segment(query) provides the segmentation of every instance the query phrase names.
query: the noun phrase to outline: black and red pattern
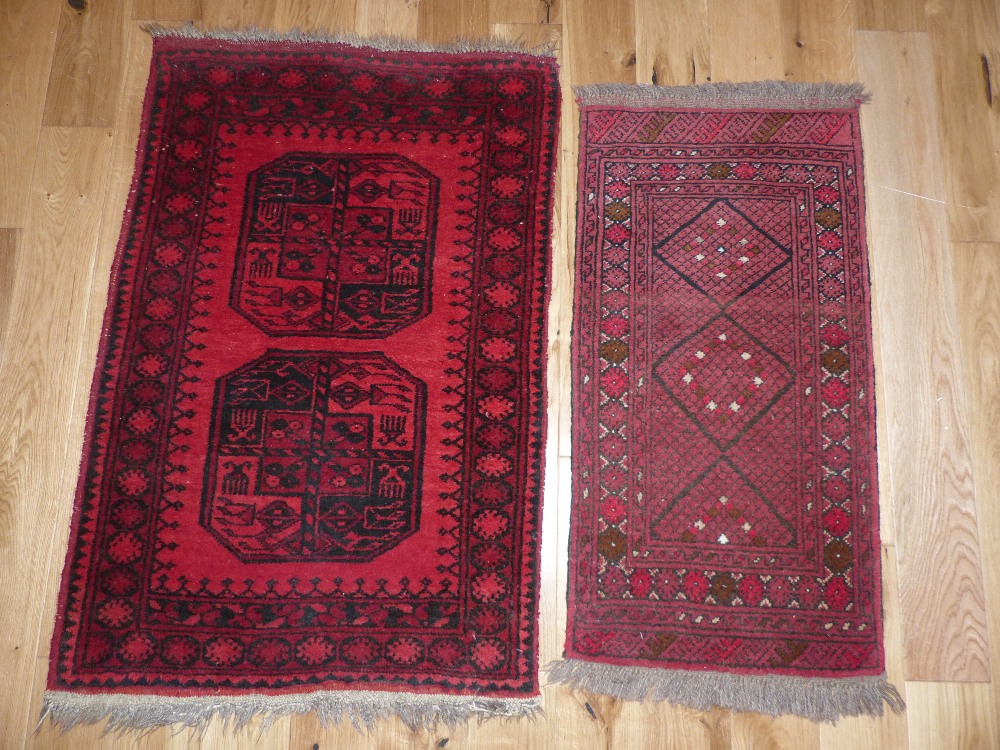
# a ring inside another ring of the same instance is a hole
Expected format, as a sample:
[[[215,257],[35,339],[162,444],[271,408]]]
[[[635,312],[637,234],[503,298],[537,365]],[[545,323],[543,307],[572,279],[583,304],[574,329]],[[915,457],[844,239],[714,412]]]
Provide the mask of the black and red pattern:
[[[537,694],[537,555],[543,428],[547,257],[558,94],[554,61],[527,55],[408,53],[317,43],[244,43],[156,38],[133,193],[115,265],[51,661],[49,689],[85,692],[145,692],[187,696],[224,693],[356,689],[530,697]]]
[[[233,305],[269,334],[316,333],[369,338],[387,336],[428,315],[431,296],[431,270],[439,180],[410,160],[392,154],[350,155],[293,153],[281,157],[251,174],[248,193],[251,198],[240,243],[233,294]]]
[[[417,530],[426,410],[426,384],[412,377],[381,354],[345,354],[270,352],[218,381],[202,509],[202,523],[241,560],[372,560]]]
[[[697,110],[671,107],[625,108],[592,104],[582,107],[576,327],[574,338],[574,506],[566,657],[624,665],[818,677],[881,674],[884,670],[881,630],[873,376],[857,108],[816,111]]]

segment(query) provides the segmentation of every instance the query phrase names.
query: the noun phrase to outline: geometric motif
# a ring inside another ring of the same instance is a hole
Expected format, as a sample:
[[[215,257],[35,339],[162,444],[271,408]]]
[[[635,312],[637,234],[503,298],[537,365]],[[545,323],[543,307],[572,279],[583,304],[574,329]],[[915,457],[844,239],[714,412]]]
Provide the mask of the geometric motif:
[[[650,542],[735,547],[789,546],[799,536],[793,521],[781,515],[791,507],[784,497],[788,485],[768,475],[753,480],[739,467],[759,451],[752,428],[779,403],[796,381],[793,367],[765,343],[768,333],[756,335],[739,323],[739,300],[754,300],[767,285],[788,285],[792,262],[786,241],[789,231],[781,222],[788,214],[772,211],[773,200],[714,198],[688,202],[689,208],[700,209],[691,220],[669,213],[675,203],[666,197],[653,202],[653,236],[666,235],[651,247],[652,288],[679,299],[681,312],[654,307],[653,316],[669,316],[674,327],[669,342],[651,341],[651,352],[659,353],[664,342],[668,348],[652,363],[653,378],[677,408],[712,444],[702,446],[702,455],[713,459],[695,475],[677,483],[673,472],[650,472],[648,482],[655,508],[648,518]]]
[[[370,338],[388,336],[428,314],[430,302],[430,274],[440,180],[404,156],[384,154],[366,156],[292,153],[278,158],[251,173],[233,288],[233,305],[266,332],[286,334],[330,334]]]
[[[397,545],[418,528],[426,386],[379,353],[343,354],[273,352],[218,380],[201,523],[243,561],[370,560]]]
[[[738,322],[720,312],[693,331],[678,330],[679,344],[655,361],[653,371],[657,381],[700,429],[722,449],[728,448],[743,435],[750,426],[766,414],[771,405],[786,392],[793,382],[793,372],[759,340],[743,329]]]
[[[653,253],[687,282],[723,307],[734,299],[761,284],[765,279],[790,261],[790,251],[754,222],[752,216],[739,210],[730,200],[714,198],[693,218],[653,245]],[[662,203],[656,219],[662,219],[665,208]],[[747,209],[749,201],[742,201],[742,206]],[[775,217],[768,217],[772,223]]]

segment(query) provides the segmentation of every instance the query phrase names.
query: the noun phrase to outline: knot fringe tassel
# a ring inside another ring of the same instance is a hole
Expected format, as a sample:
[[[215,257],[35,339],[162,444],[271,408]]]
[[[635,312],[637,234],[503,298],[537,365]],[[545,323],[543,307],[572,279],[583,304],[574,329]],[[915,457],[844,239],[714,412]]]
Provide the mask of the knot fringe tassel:
[[[792,714],[814,720],[836,722],[841,716],[882,715],[886,704],[897,714],[905,710],[905,703],[897,690],[884,675],[846,678],[809,678],[780,675],[765,676],[629,667],[572,660],[552,662],[546,669],[550,681],[624,700],[645,701],[667,701],[701,710],[717,707],[775,715]]]

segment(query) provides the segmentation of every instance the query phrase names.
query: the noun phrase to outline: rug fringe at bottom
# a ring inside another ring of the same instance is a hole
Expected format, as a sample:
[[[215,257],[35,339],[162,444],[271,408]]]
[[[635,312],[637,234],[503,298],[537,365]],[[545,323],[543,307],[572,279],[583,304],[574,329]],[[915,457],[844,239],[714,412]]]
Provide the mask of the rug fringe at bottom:
[[[541,711],[541,699],[512,699],[438,695],[402,694],[372,691],[342,692],[319,692],[287,696],[275,695],[216,696],[192,698],[144,695],[91,695],[49,690],[45,695],[39,727],[47,718],[62,729],[68,730],[79,724],[93,724],[108,720],[107,731],[114,733],[142,732],[173,724],[201,730],[215,717],[240,728],[260,717],[263,729],[282,715],[313,712],[325,726],[350,721],[357,729],[370,729],[381,720],[396,716],[410,729],[428,728],[439,723],[452,727],[473,719],[533,717]]]
[[[765,676],[629,667],[572,660],[553,662],[546,668],[550,681],[622,699],[668,701],[702,710],[718,706],[739,711],[751,711],[774,715],[792,714],[819,721],[835,721],[843,716],[866,715],[882,715],[886,704],[895,712],[902,712],[905,707],[902,697],[884,675],[846,678],[807,678],[781,675]]]

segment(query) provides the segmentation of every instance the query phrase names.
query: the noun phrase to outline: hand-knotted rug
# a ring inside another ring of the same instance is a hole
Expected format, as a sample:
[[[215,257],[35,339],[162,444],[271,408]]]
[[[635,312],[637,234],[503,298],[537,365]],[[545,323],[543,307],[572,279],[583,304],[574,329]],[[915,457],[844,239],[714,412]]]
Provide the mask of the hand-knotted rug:
[[[325,721],[345,717],[362,724],[393,714],[412,725],[477,716],[529,714],[537,709],[537,588],[548,259],[558,91],[555,59],[487,43],[485,49],[422,50],[412,43],[281,39],[254,32],[225,38],[159,30],[155,36],[134,184],[113,272],[52,652],[45,711],[61,724],[108,719],[119,729],[314,709]]]
[[[551,666],[552,679],[619,697],[666,699],[701,708],[715,706],[824,719],[901,707],[901,700],[884,675],[881,611],[872,352],[858,109],[865,95],[859,86],[763,84],[676,88],[597,86],[580,88],[581,140],[573,365],[574,478],[566,660]]]

